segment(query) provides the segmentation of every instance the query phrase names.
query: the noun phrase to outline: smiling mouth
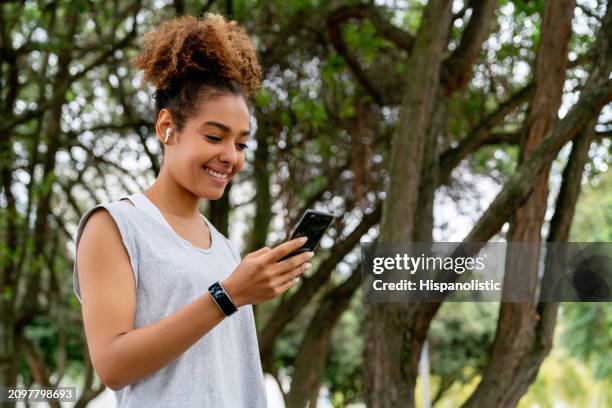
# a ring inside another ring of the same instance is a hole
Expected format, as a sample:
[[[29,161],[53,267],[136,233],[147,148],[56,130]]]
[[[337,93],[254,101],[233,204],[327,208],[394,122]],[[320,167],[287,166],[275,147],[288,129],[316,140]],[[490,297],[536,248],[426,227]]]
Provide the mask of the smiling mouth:
[[[213,177],[219,180],[223,180],[224,181],[228,179],[229,175],[227,174],[221,173],[211,169],[206,166],[203,166],[204,170]]]

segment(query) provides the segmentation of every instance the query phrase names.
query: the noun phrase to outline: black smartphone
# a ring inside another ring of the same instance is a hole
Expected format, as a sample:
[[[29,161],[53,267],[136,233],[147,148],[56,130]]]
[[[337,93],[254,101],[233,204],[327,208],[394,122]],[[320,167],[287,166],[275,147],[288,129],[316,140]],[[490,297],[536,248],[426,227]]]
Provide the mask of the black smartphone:
[[[313,210],[307,210],[303,215],[291,235],[290,241],[303,235],[304,236],[308,237],[307,242],[301,247],[279,259],[279,262],[296,255],[308,251],[314,251],[317,247],[322,237],[334,218],[332,214],[326,212]]]

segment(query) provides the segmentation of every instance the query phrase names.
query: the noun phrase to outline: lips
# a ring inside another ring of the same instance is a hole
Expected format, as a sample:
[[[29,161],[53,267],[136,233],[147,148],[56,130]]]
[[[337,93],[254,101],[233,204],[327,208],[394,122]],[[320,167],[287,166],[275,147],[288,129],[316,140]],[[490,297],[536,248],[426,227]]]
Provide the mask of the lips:
[[[216,179],[220,180],[224,180],[224,181],[228,179],[230,173],[224,170],[219,170],[206,166],[202,166],[207,173]]]

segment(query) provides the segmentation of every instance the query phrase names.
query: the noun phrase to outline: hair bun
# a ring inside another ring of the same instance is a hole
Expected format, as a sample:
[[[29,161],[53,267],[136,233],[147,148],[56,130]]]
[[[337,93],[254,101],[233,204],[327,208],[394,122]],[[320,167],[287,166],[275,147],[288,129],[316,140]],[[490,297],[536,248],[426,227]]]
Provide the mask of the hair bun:
[[[228,21],[223,15],[212,13],[206,13],[201,21],[192,16],[181,16],[162,23],[154,31],[144,34],[141,41],[141,52],[133,61],[133,66],[144,71],[143,79],[154,86],[158,90],[168,89],[189,77],[202,75],[212,78],[221,78],[238,83],[244,94],[249,97],[260,87],[261,77],[261,69],[253,44],[242,26],[232,20]]]

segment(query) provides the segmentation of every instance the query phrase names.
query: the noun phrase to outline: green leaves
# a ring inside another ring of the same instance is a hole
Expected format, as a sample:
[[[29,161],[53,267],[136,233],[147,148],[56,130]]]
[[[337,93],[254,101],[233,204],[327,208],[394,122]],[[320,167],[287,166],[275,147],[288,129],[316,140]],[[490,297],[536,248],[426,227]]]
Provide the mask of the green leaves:
[[[612,380],[612,303],[567,303],[563,305],[561,341],[571,355],[582,360],[592,368],[595,378],[601,380]],[[572,241],[583,242],[595,241],[600,242],[612,242],[612,184],[612,174],[609,170],[594,187],[585,186],[578,203],[570,235]]]
[[[571,355],[586,362],[593,368],[594,377],[599,380],[612,379],[612,306],[608,303],[568,303],[563,306],[563,329],[561,338],[562,342]]]
[[[520,0],[515,0],[511,2],[515,8],[515,14],[524,14],[528,16],[538,14],[542,14],[544,7],[544,0],[532,0],[528,1]]]
[[[472,303],[462,302],[454,303],[450,302],[443,305],[438,315],[433,322],[429,336],[429,344],[431,367],[433,374],[442,378],[453,378],[461,384],[466,384],[477,375],[484,366],[488,358],[488,351],[493,339],[495,330],[496,316],[498,305],[494,303]]]
[[[255,93],[254,98],[256,104],[260,107],[264,108],[268,106],[271,102],[272,100],[272,95],[270,91],[264,88],[261,89]]]

